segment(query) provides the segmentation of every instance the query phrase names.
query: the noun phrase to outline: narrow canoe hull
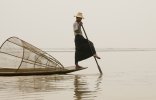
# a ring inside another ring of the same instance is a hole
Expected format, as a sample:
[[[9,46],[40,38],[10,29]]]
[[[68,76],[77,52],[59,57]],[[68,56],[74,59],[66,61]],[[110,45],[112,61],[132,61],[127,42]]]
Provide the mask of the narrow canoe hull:
[[[77,71],[83,70],[87,68],[88,67],[78,68],[80,69],[75,69],[75,67],[73,66],[69,67],[66,67],[62,70],[54,70],[50,71],[52,70],[44,71],[39,70],[41,71],[21,71],[23,72],[17,71],[16,73],[15,68],[12,72],[11,69],[7,69],[10,71],[4,71],[0,69],[0,76],[23,76],[38,75],[45,75],[60,74],[65,74]]]

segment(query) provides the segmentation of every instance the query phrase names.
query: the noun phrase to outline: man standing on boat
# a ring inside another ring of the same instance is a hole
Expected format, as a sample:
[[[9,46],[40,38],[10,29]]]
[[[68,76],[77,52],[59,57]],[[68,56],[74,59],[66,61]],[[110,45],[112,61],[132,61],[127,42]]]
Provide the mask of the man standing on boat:
[[[74,32],[75,38],[75,62],[76,68],[80,68],[82,67],[78,65],[78,62],[86,59],[92,56],[97,57],[95,58],[101,59],[99,58],[101,57],[97,56],[93,43],[85,38],[84,38],[81,30],[82,24],[83,26],[82,19],[84,19],[84,18],[81,12],[78,12],[76,16],[73,17],[76,17],[76,20],[73,25]]]

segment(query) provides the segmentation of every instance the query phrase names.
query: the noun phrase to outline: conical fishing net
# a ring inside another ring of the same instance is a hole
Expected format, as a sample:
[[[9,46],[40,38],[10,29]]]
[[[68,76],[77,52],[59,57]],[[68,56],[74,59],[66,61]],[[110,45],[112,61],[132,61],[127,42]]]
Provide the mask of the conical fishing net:
[[[1,45],[0,50],[0,68],[8,68],[15,69],[16,72],[24,70],[31,71],[31,70],[35,71],[40,70],[40,71],[47,70],[47,71],[49,70],[64,69],[63,65],[56,59],[47,53],[32,45],[16,37],[12,37],[10,38],[9,38]]]

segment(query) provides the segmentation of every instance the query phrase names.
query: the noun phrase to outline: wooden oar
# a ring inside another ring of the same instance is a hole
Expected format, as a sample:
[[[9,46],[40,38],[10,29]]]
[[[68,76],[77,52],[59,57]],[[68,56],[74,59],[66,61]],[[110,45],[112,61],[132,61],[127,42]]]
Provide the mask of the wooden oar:
[[[93,51],[91,47],[91,45],[88,38],[84,28],[82,24],[82,28],[86,37],[86,39],[87,39],[92,53],[93,53]],[[102,71],[100,67],[96,58],[95,56],[94,58],[95,60],[99,71],[100,73],[101,75],[102,73]]]

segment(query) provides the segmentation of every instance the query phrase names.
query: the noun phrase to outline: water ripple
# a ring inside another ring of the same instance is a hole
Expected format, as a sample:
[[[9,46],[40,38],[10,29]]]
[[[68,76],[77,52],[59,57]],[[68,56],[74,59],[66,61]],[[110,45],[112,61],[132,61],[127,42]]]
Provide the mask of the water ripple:
[[[1,100],[48,100],[52,99],[65,100],[94,100],[100,90],[99,86],[101,82],[102,77],[99,77],[99,75],[51,75],[47,76],[28,76],[10,77],[0,77],[1,82],[0,85],[0,96]]]

